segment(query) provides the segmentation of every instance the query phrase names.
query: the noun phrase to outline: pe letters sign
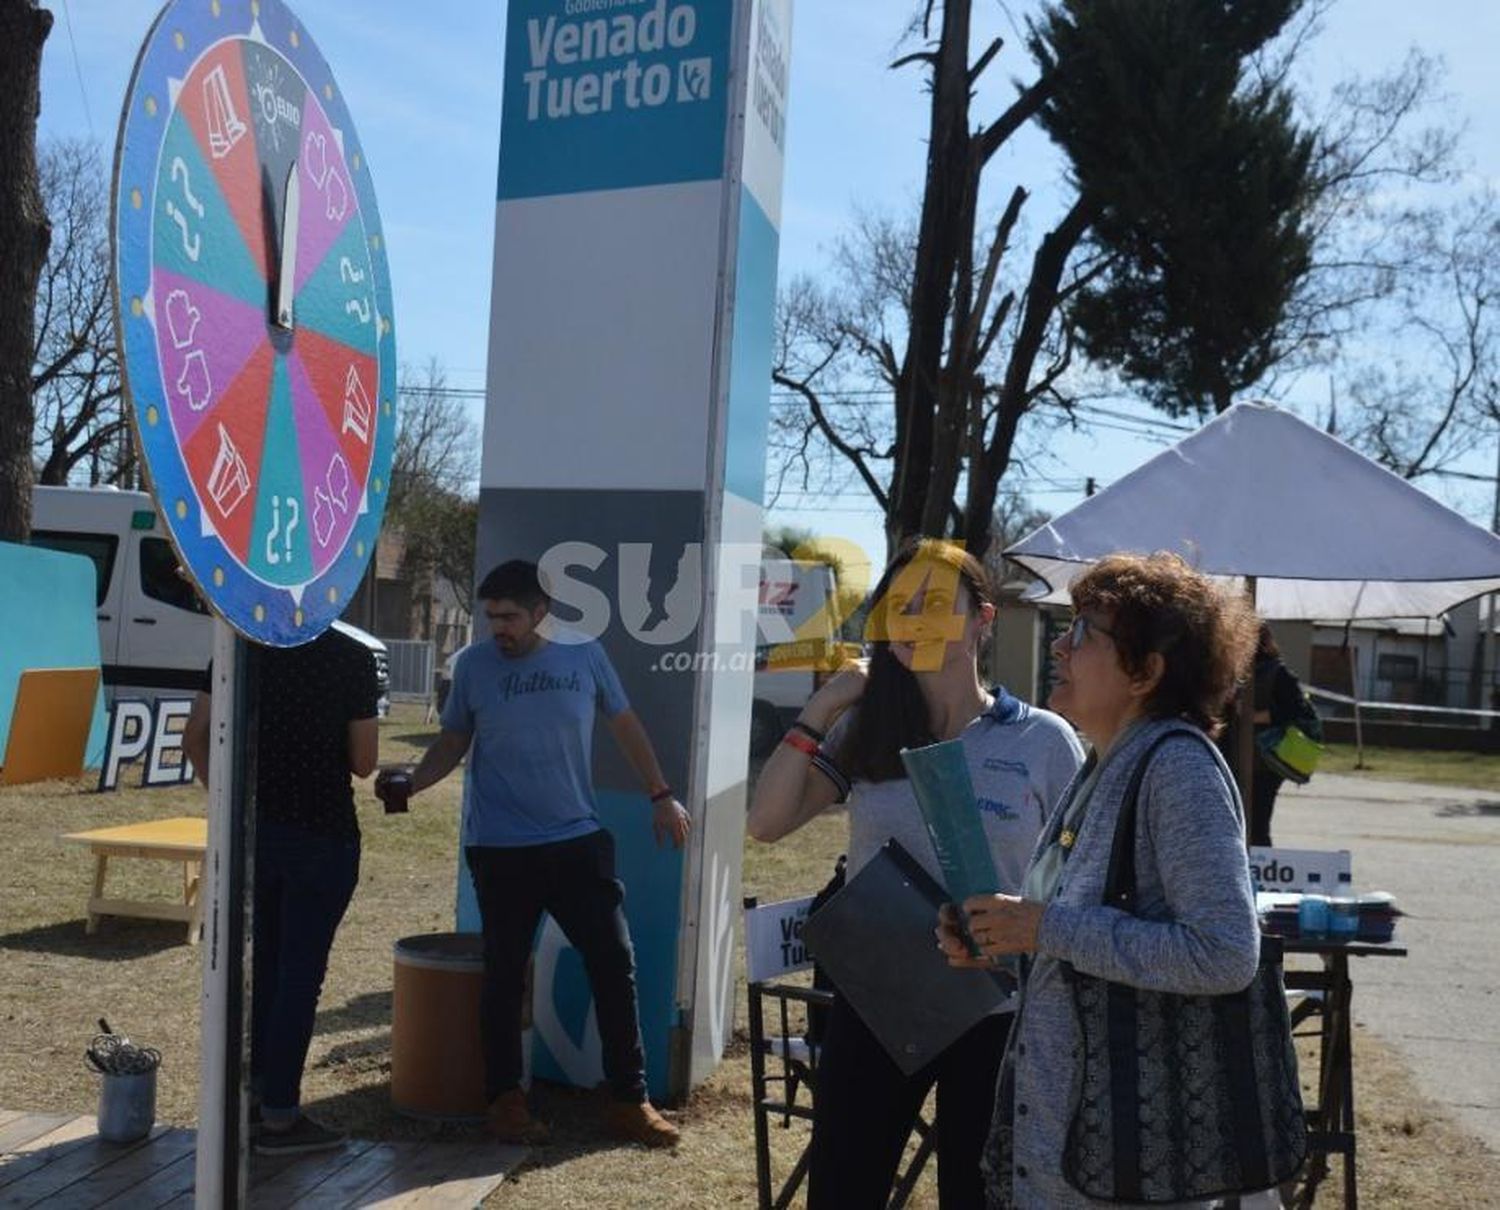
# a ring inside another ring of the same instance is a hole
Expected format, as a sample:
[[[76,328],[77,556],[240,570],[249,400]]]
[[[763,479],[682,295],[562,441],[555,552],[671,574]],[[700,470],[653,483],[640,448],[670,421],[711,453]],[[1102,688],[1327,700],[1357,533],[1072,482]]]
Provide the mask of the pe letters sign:
[[[1347,893],[1351,877],[1351,851],[1298,850],[1274,847],[1251,847],[1248,852],[1251,874],[1256,890],[1264,892]]]
[[[192,783],[194,769],[182,750],[183,732],[192,703],[191,698],[160,698],[153,702],[117,697],[110,709],[105,751],[97,789],[102,792],[116,790],[125,765],[141,762],[140,786],[152,788],[176,786]]]

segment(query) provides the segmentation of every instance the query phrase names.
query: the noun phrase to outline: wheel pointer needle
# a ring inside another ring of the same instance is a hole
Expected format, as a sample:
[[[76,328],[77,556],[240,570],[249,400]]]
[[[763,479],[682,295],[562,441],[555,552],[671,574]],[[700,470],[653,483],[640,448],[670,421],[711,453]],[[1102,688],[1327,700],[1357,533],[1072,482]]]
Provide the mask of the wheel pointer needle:
[[[276,324],[290,333],[293,328],[293,305],[300,210],[300,192],[299,165],[295,160],[289,171],[286,185],[281,237],[280,261],[278,271],[277,307]]]

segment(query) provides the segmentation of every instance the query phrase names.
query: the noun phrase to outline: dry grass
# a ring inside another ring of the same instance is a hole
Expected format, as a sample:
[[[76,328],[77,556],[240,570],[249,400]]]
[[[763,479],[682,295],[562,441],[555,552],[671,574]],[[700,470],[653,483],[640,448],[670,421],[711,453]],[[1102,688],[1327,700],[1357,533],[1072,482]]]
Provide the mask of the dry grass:
[[[57,843],[60,832],[202,811],[203,795],[196,789],[93,794],[90,782],[0,789],[0,825],[6,840],[0,923],[0,1107],[92,1113],[98,1090],[81,1057],[99,1016],[165,1051],[157,1110],[164,1121],[191,1123],[196,1114],[199,951],[182,944],[181,926],[107,919],[95,937],[84,936],[83,910],[92,866],[85,850]],[[394,1116],[389,1103],[389,1035],[392,944],[402,936],[451,928],[459,782],[457,777],[418,799],[408,817],[387,818],[367,791],[358,797],[365,840],[362,883],[335,946],[304,1086],[304,1100],[317,1115],[365,1137],[412,1138],[467,1134],[465,1128],[431,1126]],[[649,1203],[662,1209],[754,1205],[755,1186],[743,988],[741,983],[737,1031],[727,1060],[678,1112],[685,1142],[671,1155],[602,1144],[595,1129],[599,1107],[591,1096],[565,1089],[539,1088],[538,1105],[555,1127],[557,1140],[489,1199],[489,1207],[613,1207]],[[1361,1134],[1361,1191],[1368,1206],[1489,1206],[1500,1162],[1414,1094],[1410,1075],[1387,1047],[1361,1033],[1356,1038]],[[768,900],[804,893],[822,884],[844,842],[844,822],[832,817],[817,822],[790,843],[769,847],[747,842],[744,890]],[[111,889],[169,897],[177,889],[173,869],[154,863],[120,862],[111,875]],[[428,734],[409,707],[382,726],[382,758],[393,760],[415,753]],[[789,1130],[771,1129],[776,1173],[786,1173],[807,1135],[796,1122]],[[912,1204],[937,1204],[930,1171]],[[1337,1205],[1338,1176],[1333,1175],[1318,1204]]]
[[[1368,745],[1363,749],[1363,763],[1356,768],[1358,753],[1354,744],[1329,744],[1318,771],[1385,780],[1408,781],[1432,785],[1447,785],[1486,790],[1500,789],[1500,756],[1475,752],[1419,750]]]

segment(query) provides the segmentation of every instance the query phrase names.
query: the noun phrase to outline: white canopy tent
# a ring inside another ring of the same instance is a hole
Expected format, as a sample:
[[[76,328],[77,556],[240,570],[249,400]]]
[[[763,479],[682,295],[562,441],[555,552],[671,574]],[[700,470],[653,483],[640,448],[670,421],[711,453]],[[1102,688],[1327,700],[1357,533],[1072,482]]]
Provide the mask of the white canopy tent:
[[[1265,618],[1309,620],[1436,616],[1477,595],[1500,590],[1500,539],[1344,444],[1288,412],[1268,404],[1244,403],[1233,407],[1109,487],[1036,530],[1003,553],[1046,583],[1048,591],[1029,598],[1066,602],[1069,582],[1093,561],[1113,552],[1174,551],[1202,572],[1223,577],[1254,577],[1256,608]]]

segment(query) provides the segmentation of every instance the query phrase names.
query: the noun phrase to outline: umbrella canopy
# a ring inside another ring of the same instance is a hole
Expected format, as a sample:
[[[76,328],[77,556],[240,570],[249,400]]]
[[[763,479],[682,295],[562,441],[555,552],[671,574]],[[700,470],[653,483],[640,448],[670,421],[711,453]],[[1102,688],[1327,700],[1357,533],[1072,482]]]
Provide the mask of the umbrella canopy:
[[[1088,564],[1110,553],[1172,551],[1205,573],[1221,577],[1256,577],[1256,609],[1269,619],[1337,619],[1435,616],[1478,594],[1500,590],[1500,540],[1338,440],[1269,403],[1240,403],[1103,491],[1040,528],[1003,552],[1047,584],[1046,599],[1065,600],[1067,586]]]

